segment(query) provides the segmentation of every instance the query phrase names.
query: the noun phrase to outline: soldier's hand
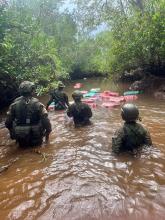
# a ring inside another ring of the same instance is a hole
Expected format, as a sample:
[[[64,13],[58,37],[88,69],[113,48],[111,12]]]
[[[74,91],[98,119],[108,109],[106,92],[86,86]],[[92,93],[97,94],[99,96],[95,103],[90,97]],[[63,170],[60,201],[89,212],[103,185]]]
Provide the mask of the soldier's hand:
[[[45,143],[48,144],[49,142],[49,134],[46,134],[45,137]]]

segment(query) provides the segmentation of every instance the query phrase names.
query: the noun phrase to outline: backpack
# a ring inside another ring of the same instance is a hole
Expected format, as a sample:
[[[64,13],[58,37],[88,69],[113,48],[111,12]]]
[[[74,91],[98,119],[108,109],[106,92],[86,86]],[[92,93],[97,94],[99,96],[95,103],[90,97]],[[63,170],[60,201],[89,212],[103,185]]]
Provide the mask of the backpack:
[[[40,121],[39,102],[38,100],[33,98],[27,103],[26,102],[23,98],[16,102],[14,106],[15,118],[13,129],[13,133],[16,140],[24,140],[28,141],[31,139],[41,139],[42,135],[42,127]]]

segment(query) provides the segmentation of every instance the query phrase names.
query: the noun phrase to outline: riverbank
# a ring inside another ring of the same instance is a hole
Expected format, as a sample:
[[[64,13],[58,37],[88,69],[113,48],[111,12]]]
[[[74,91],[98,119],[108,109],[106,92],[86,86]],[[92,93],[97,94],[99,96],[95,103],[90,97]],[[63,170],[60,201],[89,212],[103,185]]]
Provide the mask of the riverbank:
[[[129,71],[129,72],[126,71],[122,74],[116,76],[115,74],[111,79],[117,82],[130,83],[132,83],[129,88],[131,90],[141,90],[145,92],[151,92],[156,98],[165,99],[165,77],[162,76],[164,75],[156,76],[154,75],[141,68],[137,68],[137,69]],[[18,89],[18,85],[17,80],[13,77],[6,73],[2,73],[4,74],[0,74],[0,95],[1,93],[0,100],[0,110],[9,105],[19,94]],[[76,80],[79,81],[80,79],[101,78],[106,78],[110,77],[106,74],[104,75],[100,75],[100,73],[89,73],[91,74],[83,73],[78,73],[76,78],[76,72],[75,72],[71,74],[71,80],[67,81],[66,80],[66,84],[72,80]],[[48,81],[45,85],[46,86],[50,85]]]
[[[165,99],[165,77],[162,73],[161,71],[161,74],[153,74],[153,72],[151,73],[145,69],[143,69],[139,67],[138,69],[132,70],[128,72],[126,71],[115,79],[117,81],[131,83],[129,90],[136,90],[146,92],[154,95],[156,98]]]

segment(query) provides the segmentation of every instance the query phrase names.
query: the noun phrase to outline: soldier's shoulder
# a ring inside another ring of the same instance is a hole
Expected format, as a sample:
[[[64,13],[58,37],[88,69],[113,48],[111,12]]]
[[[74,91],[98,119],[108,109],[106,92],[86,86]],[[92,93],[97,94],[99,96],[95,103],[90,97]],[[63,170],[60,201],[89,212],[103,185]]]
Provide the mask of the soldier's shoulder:
[[[13,103],[17,102],[23,99],[23,96],[21,96],[17,97],[16,99],[14,99]]]
[[[48,115],[48,113],[44,104],[40,102],[37,103],[39,109],[41,113],[41,114],[46,115]]]
[[[88,108],[92,109],[91,108],[87,103],[86,103],[82,103],[82,106]]]
[[[71,109],[75,108],[77,106],[75,105],[77,104],[73,103],[68,107]]]
[[[39,103],[39,99],[38,99],[34,97],[32,97],[31,101],[34,102]]]
[[[136,123],[136,125],[138,128],[138,129],[146,132],[147,130],[142,124],[138,123]]]
[[[119,127],[115,132],[114,135],[124,135],[125,133],[125,124],[120,126]]]
[[[23,98],[23,96],[19,96],[21,97],[18,97],[15,99],[14,100],[11,104],[10,107],[11,108],[15,107]]]
[[[66,92],[64,91],[60,91],[60,92],[63,96],[67,96]]]

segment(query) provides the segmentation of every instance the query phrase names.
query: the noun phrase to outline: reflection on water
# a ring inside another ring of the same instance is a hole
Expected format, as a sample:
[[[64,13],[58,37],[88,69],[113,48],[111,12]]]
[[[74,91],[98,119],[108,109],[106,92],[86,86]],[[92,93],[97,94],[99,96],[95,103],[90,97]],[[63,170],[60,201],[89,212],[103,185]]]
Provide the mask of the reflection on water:
[[[115,219],[124,219],[128,220],[137,219],[158,220],[165,219],[165,180],[164,176],[165,170],[165,105],[163,101],[158,101],[151,97],[142,95],[137,102],[142,116],[144,125],[149,128],[154,144],[154,148],[144,148],[141,153],[135,156],[123,155],[119,157],[114,156],[111,152],[111,138],[113,133],[122,122],[120,119],[120,109],[118,108],[112,110],[100,109],[94,110],[93,122],[92,126],[76,129],[71,125],[65,123],[63,113],[58,113],[50,112],[49,114],[53,127],[49,145],[40,150],[45,155],[44,160],[41,154],[35,153],[33,149],[20,149],[10,140],[6,129],[0,127],[0,161],[1,165],[7,164],[12,161],[12,165],[0,175],[1,184],[0,189],[0,219],[30,219],[49,220],[53,219],[68,220]],[[124,88],[120,85],[117,87],[108,81],[101,82],[92,80],[85,83],[86,88],[101,86],[102,90],[110,88],[121,92]],[[69,95],[73,91],[71,85],[66,88]],[[46,96],[41,101],[46,102],[47,98]]]

